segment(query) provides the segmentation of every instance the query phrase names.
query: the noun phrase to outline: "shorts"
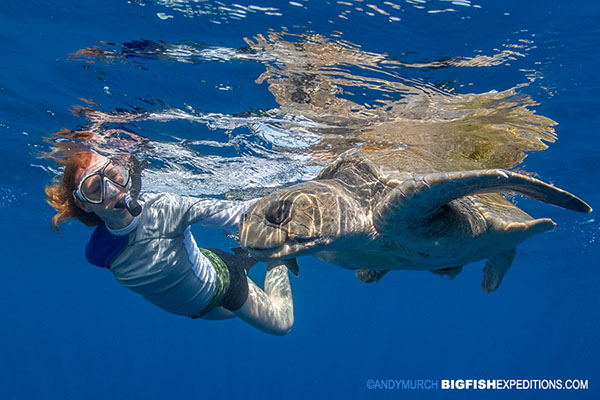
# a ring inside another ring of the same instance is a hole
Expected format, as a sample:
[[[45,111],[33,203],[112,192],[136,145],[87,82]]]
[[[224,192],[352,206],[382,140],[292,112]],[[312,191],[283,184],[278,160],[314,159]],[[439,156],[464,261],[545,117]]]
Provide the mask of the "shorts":
[[[230,311],[234,311],[240,308],[244,303],[248,296],[249,290],[247,278],[247,272],[245,266],[249,262],[244,258],[251,258],[246,255],[230,254],[217,249],[199,249],[202,254],[211,262],[216,274],[216,288],[213,297],[207,307],[198,314],[190,317],[193,318],[199,318],[206,314],[215,308],[221,306]]]

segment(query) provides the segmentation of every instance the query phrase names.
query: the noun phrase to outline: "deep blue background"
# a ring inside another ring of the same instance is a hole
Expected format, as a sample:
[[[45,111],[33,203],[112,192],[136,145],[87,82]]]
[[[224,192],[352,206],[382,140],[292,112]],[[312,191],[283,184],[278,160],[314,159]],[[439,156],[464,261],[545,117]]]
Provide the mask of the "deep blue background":
[[[598,118],[600,26],[598,1],[481,2],[482,9],[456,7],[460,13],[430,14],[399,2],[405,10],[400,23],[380,23],[364,15],[331,24],[333,5],[308,1],[306,10],[281,2],[253,2],[281,8],[283,17],[253,16],[218,26],[201,17],[189,19],[161,6],[129,4],[125,1],[10,1],[3,1],[0,16],[0,215],[3,264],[0,273],[0,399],[104,399],[147,399],[196,397],[277,398],[489,397],[596,398],[600,396],[598,295],[600,226],[595,215],[578,215],[522,199],[518,203],[535,216],[551,216],[559,225],[554,231],[532,239],[521,246],[516,260],[499,290],[489,296],[480,290],[482,264],[471,265],[452,282],[424,272],[393,272],[378,284],[363,285],[350,272],[309,259],[300,260],[301,276],[293,281],[297,323],[288,337],[269,337],[236,320],[216,323],[190,320],[167,314],[117,284],[109,273],[86,264],[82,251],[90,230],[74,222],[60,236],[50,231],[51,209],[45,204],[42,188],[52,177],[36,157],[46,146],[41,138],[61,128],[74,128],[85,122],[68,111],[83,98],[95,99],[105,111],[128,106],[124,92],[133,106],[142,99],[158,98],[170,104],[188,103],[204,111],[232,112],[276,106],[265,86],[252,83],[263,70],[258,62],[203,65],[201,77],[192,66],[147,61],[145,71],[118,64],[89,64],[67,57],[76,50],[104,41],[121,43],[143,39],[180,43],[186,40],[235,48],[245,45],[242,39],[285,26],[298,33],[309,29],[327,36],[336,30],[343,32],[343,38],[368,50],[416,61],[472,54],[475,49],[490,53],[501,44],[530,36],[537,47],[508,67],[421,72],[422,77],[457,84],[470,82],[469,91],[503,90],[526,81],[523,69],[538,70],[544,78],[523,90],[539,102],[538,112],[559,122],[559,140],[546,151],[528,157],[526,168],[578,195],[596,208],[600,207]],[[367,379],[407,379],[534,378],[589,379],[590,390],[583,392],[403,392],[366,389]],[[200,245],[225,248],[233,244],[212,231],[194,230]],[[220,81],[220,68],[228,69],[223,82],[238,88],[233,93],[216,91],[201,80]],[[173,19],[161,21],[156,12],[174,15]],[[107,84],[116,95],[103,94]],[[451,4],[432,1],[442,9]]]

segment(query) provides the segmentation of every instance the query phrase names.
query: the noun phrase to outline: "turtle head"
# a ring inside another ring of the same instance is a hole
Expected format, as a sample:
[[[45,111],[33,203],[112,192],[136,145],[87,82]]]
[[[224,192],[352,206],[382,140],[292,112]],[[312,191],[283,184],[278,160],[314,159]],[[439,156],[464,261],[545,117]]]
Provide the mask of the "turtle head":
[[[287,259],[315,253],[328,245],[328,248],[342,236],[347,234],[348,221],[355,219],[345,211],[354,209],[348,203],[347,199],[335,188],[323,183],[313,181],[292,186],[286,190],[278,192],[263,198],[256,203],[242,216],[239,229],[241,246],[249,251],[252,256],[262,261]]]

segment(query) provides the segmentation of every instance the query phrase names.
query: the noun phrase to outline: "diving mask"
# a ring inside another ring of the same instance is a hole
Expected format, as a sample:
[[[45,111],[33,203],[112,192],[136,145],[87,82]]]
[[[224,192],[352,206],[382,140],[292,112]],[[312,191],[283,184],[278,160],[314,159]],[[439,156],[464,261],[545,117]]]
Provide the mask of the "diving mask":
[[[108,158],[105,163],[98,169],[84,176],[81,180],[77,188],[73,193],[74,197],[82,201],[92,204],[102,204],[106,198],[111,198],[117,194],[123,189],[128,188],[130,181],[130,173],[129,168],[114,162]]]

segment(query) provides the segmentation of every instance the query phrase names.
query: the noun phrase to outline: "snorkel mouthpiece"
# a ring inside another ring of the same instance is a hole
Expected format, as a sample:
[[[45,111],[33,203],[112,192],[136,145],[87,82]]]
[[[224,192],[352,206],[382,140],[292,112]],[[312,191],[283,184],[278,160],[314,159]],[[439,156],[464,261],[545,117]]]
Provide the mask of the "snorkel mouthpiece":
[[[142,208],[140,204],[138,203],[136,199],[132,198],[131,194],[127,193],[125,197],[118,202],[115,206],[115,208],[126,208],[131,215],[135,217],[141,214]]]
[[[135,156],[131,155],[129,160],[131,183],[131,188],[124,198],[119,201],[115,206],[115,208],[126,208],[131,215],[135,217],[139,215],[142,211],[142,207],[137,200],[141,190],[141,172],[142,168],[140,163]]]

